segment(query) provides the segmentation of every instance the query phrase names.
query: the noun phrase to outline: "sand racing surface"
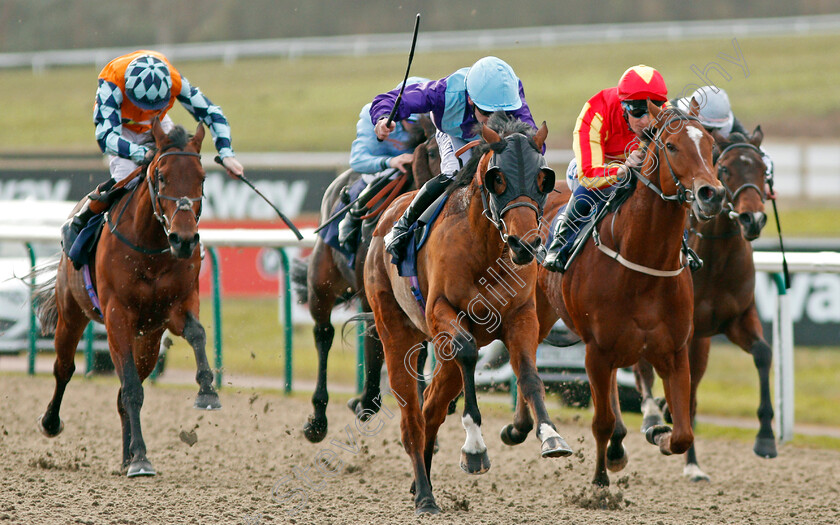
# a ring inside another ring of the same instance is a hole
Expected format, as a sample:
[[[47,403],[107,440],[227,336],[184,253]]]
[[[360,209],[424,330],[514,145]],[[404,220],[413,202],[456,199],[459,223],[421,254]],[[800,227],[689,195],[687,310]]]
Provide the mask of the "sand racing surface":
[[[462,473],[457,462],[464,435],[459,416],[449,416],[442,429],[432,472],[434,492],[442,514],[416,518],[409,488],[412,478],[410,463],[400,444],[397,405],[391,398],[384,403],[397,417],[382,415],[361,430],[337,395],[329,407],[330,431],[323,443],[311,444],[302,437],[301,427],[311,409],[307,398],[228,387],[222,391],[222,411],[204,412],[191,408],[197,387],[146,386],[142,420],[148,456],[158,473],[156,477],[128,479],[120,472],[120,424],[115,404],[118,384],[115,378],[87,380],[78,375],[68,386],[62,410],[65,432],[51,440],[36,432],[36,419],[45,409],[55,384],[51,376],[0,375],[0,524],[185,524],[246,523],[353,524],[418,523],[497,524],[523,523],[714,524],[840,524],[840,452],[781,446],[779,458],[767,460],[754,457],[750,443],[697,439],[701,467],[712,477],[711,482],[690,483],[681,476],[683,457],[664,457],[633,428],[625,443],[631,460],[624,472],[610,474],[612,485],[608,491],[593,491],[590,484],[594,467],[594,441],[585,418],[558,420],[558,430],[577,452],[567,459],[539,459],[539,441],[532,436],[516,448],[505,447],[497,436],[500,428],[511,420],[511,413],[497,406],[485,410],[483,428],[493,468],[481,477]]]

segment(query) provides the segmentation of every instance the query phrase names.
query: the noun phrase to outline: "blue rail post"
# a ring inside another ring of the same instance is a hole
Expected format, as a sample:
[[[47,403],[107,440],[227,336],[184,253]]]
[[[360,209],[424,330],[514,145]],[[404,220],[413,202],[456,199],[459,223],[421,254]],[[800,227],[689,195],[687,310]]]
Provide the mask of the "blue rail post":
[[[284,288],[283,292],[284,326],[284,347],[285,351],[284,360],[284,393],[289,394],[292,390],[292,366],[293,362],[292,349],[292,316],[291,287],[290,266],[288,257],[283,248],[277,248],[280,258],[281,266],[283,273],[283,284]]]
[[[25,245],[29,255],[31,270],[30,274],[29,327],[29,341],[28,364],[28,375],[35,375],[35,364],[37,352],[37,322],[35,313],[34,294],[35,279],[34,272],[36,264],[36,256],[32,244],[28,242]]]
[[[512,406],[512,410],[516,409],[518,393],[517,386],[517,380],[516,375],[512,373],[509,381],[511,393]]]
[[[217,253],[215,248],[211,247],[207,247],[207,252],[210,256],[211,264],[212,288],[212,297],[214,328],[215,369],[215,384],[217,389],[221,388],[222,384],[222,369],[223,365],[222,356],[222,322],[221,309],[220,286],[220,271]]]

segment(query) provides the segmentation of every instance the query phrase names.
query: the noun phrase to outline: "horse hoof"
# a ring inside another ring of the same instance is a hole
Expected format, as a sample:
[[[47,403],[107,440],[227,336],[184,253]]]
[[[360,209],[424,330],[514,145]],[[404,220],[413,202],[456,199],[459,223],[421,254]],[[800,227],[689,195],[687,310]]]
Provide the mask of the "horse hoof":
[[[210,392],[212,393],[198,394],[194,403],[194,408],[201,410],[220,410],[222,407],[217,392]]]
[[[355,415],[358,420],[362,422],[365,422],[376,412],[369,409],[365,409],[361,399],[359,397],[350,399],[347,403],[347,406]]]
[[[127,473],[127,477],[130,478],[142,476],[155,476],[156,472],[149,461],[145,459],[141,460],[135,461],[130,464]]]
[[[777,457],[777,452],[775,438],[766,438],[760,437],[756,439],[753,450],[756,455],[760,457],[769,459]]]
[[[433,454],[437,454],[439,451],[440,447],[438,439],[436,437],[433,449]]]
[[[469,474],[474,474],[476,475],[486,473],[490,468],[490,460],[486,450],[478,453],[468,453],[462,450],[461,453],[461,457],[460,466],[463,471]]]
[[[649,428],[645,434],[646,440],[651,444],[659,446],[662,453],[666,455],[671,455],[670,450],[662,446],[663,441],[672,431],[671,427],[664,425],[661,425]]]
[[[415,513],[416,515],[427,514],[439,514],[441,511],[437,505],[433,497],[429,497],[425,498],[416,504]]]
[[[527,437],[528,433],[522,433],[516,430],[512,424],[508,424],[502,428],[500,433],[500,437],[502,441],[505,445],[512,446],[520,444],[524,442]]]
[[[541,448],[541,456],[544,458],[549,458],[564,457],[572,455],[573,451],[563,438],[558,436],[550,437],[543,441]]]
[[[628,463],[628,455],[626,449],[622,443],[621,450],[621,456],[615,457],[610,457],[610,449],[607,450],[607,459],[606,464],[608,469],[612,472],[618,472],[624,469]]]
[[[39,431],[46,437],[51,438],[58,436],[64,429],[64,423],[59,418],[59,423],[57,431],[53,432],[44,427],[43,422],[43,414],[37,418],[37,423]]]
[[[321,442],[325,438],[327,431],[327,420],[320,421],[315,419],[311,414],[303,427],[303,432],[307,440],[313,443]]]
[[[664,421],[659,414],[654,415],[644,416],[642,424],[641,431],[644,435],[650,428],[664,425]]]
[[[710,478],[707,474],[702,471],[697,464],[686,464],[682,475],[692,482],[703,482],[701,481],[709,482]]]

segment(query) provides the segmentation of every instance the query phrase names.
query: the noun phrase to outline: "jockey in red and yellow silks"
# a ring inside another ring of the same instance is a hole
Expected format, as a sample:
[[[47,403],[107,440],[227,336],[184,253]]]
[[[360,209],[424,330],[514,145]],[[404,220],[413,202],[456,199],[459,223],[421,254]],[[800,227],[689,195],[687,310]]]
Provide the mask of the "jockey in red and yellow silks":
[[[573,148],[576,156],[567,169],[567,178],[573,193],[563,216],[559,221],[543,265],[551,271],[564,271],[568,260],[573,235],[619,182],[624,180],[627,168],[640,165],[641,156],[637,149],[644,131],[650,122],[647,106],[648,99],[659,106],[667,102],[667,88],[663,78],[656,69],[643,65],[639,65],[626,69],[617,86],[600,91],[586,102],[577,120],[573,134]]]

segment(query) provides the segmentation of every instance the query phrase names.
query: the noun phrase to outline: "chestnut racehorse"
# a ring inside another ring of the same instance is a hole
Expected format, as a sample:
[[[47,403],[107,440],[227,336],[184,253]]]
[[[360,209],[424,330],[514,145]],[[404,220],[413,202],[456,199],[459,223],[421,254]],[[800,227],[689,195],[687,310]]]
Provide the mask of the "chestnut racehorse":
[[[554,176],[540,153],[548,132],[545,123],[531,140],[532,129],[526,124],[495,113],[481,133],[484,140],[449,188],[450,196],[432,229],[427,244],[417,256],[419,288],[425,298],[425,311],[413,294],[407,279],[399,276],[389,254],[384,250],[383,236],[411,201],[411,194],[402,197],[387,210],[375,232],[365,266],[366,292],[384,349],[391,389],[401,406],[401,441],[414,467],[415,508],[417,513],[439,513],[429,479],[436,435],[450,403],[464,387],[465,406],[462,422],[468,436],[461,452],[461,468],[472,475],[486,472],[490,465],[481,430],[481,417],[476,400],[474,376],[479,347],[500,338],[510,351],[511,361],[523,392],[538,421],[543,457],[559,457],[573,453],[548,417],[544,401],[544,387],[535,367],[538,325],[534,295],[537,267],[532,258],[540,243],[538,229],[546,196],[554,186]],[[419,346],[433,339],[438,362],[433,379],[426,390],[422,413],[418,397],[416,356]]]
[[[682,453],[694,442],[689,413],[689,390],[688,344],[692,329],[693,293],[690,274],[681,261],[681,245],[688,207],[711,217],[721,211],[724,189],[714,174],[712,159],[713,139],[698,122],[696,101],[688,116],[674,109],[661,109],[648,101],[654,137],[646,146],[641,171],[625,181],[626,187],[617,191],[633,191],[618,210],[608,214],[597,227],[593,242],[587,242],[564,275],[540,269],[537,297],[541,336],[546,335],[559,316],[586,344],[586,365],[594,408],[592,431],[597,444],[594,485],[609,486],[607,470],[619,471],[627,464],[627,455],[622,442],[627,432],[619,412],[616,369],[632,365],[644,356],[663,378],[668,403],[673,407],[674,429],[661,425],[649,429],[647,440],[658,445],[663,454]],[[513,425],[517,435],[527,434],[533,424],[524,406],[519,402]],[[553,199],[547,211],[554,213],[566,199]]]
[[[735,132],[725,139],[717,133],[713,133],[721,152],[716,161],[717,174],[726,189],[727,200],[723,212],[702,224],[692,216],[689,241],[691,246],[704,261],[703,267],[693,274],[694,294],[694,334],[689,347],[689,357],[691,381],[691,420],[695,418],[697,389],[707,367],[711,336],[723,333],[734,343],[752,355],[758,372],[760,388],[760,403],[757,411],[760,427],[753,449],[757,456],[771,458],[777,455],[774,433],[772,427],[773,410],[770,395],[770,369],[773,351],[764,339],[762,328],[755,304],[755,271],[750,242],[758,237],[767,220],[764,210],[765,193],[764,188],[766,167],[759,147],[764,137],[758,126],[749,138]],[[644,429],[662,423],[661,407],[650,397],[654,374],[649,364],[642,360],[636,366],[637,382],[643,395]],[[708,480],[708,476],[699,468],[694,445],[687,450],[684,475],[693,481]]]
[[[328,425],[326,410],[329,398],[327,387],[327,363],[335,332],[331,319],[331,314],[336,305],[347,301],[351,297],[360,296],[362,310],[367,313],[371,311],[364,293],[363,268],[373,228],[377,224],[374,219],[363,223],[363,236],[355,255],[355,266],[351,268],[347,257],[341,252],[327,245],[322,236],[317,238],[313,251],[306,263],[296,265],[293,275],[299,294],[308,305],[311,316],[315,323],[313,330],[318,357],[318,373],[316,386],[312,398],[313,412],[303,426],[304,435],[310,442],[320,442],[326,436]],[[382,347],[377,335],[368,330],[364,336],[365,369],[365,386],[361,396],[350,401],[349,406],[362,420],[379,411],[380,382],[383,359]],[[440,171],[440,160],[434,133],[434,126],[429,118],[422,116],[418,123],[413,162],[410,169],[415,188],[419,187]],[[322,225],[331,216],[343,189],[353,184],[358,178],[358,174],[350,169],[336,178],[328,187],[322,200],[320,217]]]
[[[57,436],[64,429],[59,412],[64,391],[73,374],[75,349],[89,321],[105,322],[111,356],[121,383],[117,398],[117,408],[122,422],[123,466],[129,477],[154,475],[155,471],[146,456],[146,448],[141,430],[140,413],[144,397],[142,382],[156,365],[163,329],[185,338],[194,349],[198,366],[197,378],[201,386],[200,394],[218,399],[212,385],[212,375],[205,354],[205,330],[199,322],[198,278],[201,261],[198,228],[205,174],[200,161],[200,149],[205,133],[201,123],[192,138],[179,125],[167,135],[156,118],[151,128],[157,150],[145,174],[134,188],[115,204],[103,230],[90,269],[90,278],[101,306],[94,306],[95,295],[86,291],[84,269],[77,271],[64,254],[58,261],[56,278],[38,288],[39,318],[45,331],[54,330],[56,357],[54,368],[57,388],[38,425],[47,437]]]

